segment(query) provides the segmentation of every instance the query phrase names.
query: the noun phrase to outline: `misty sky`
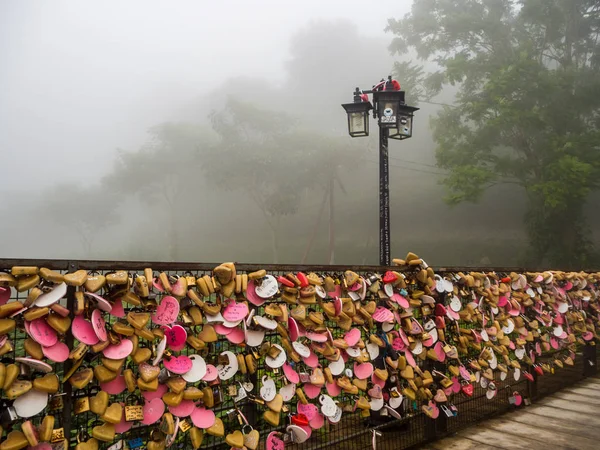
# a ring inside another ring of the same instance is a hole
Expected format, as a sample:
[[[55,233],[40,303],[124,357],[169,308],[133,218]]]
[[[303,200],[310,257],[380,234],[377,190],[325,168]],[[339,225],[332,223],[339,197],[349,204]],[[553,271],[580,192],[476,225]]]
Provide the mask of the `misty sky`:
[[[353,0],[325,0],[273,1],[269,0],[203,1],[112,0],[108,1],[42,0],[0,0],[0,146],[4,169],[0,190],[11,191],[16,187],[34,190],[60,181],[79,180],[94,182],[111,167],[115,147],[135,148],[142,142],[148,127],[168,119],[173,112],[230,77],[243,75],[264,77],[276,84],[284,78],[290,36],[313,20],[346,19],[357,24],[361,34],[391,40],[383,31],[388,17],[401,17],[409,8],[410,0],[387,0],[372,2]],[[324,80],[324,86],[336,80]]]

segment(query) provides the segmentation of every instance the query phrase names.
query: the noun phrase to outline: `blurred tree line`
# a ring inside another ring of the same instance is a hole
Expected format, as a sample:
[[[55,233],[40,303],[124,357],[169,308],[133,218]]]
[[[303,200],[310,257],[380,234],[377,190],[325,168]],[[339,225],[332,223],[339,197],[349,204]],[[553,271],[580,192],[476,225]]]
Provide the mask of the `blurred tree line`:
[[[589,227],[600,214],[589,202],[598,201],[596,190],[599,169],[597,71],[595,10],[582,0],[569,10],[570,0],[527,1],[519,8],[507,0],[452,1],[416,0],[411,13],[401,20],[390,19],[388,29],[395,35],[389,52],[388,42],[363,37],[351,23],[315,22],[298,31],[291,41],[286,80],[278,85],[269,80],[237,77],[191,101],[168,121],[150,128],[147,142],[137,149],[118,149],[112,172],[83,186],[62,183],[27,202],[5,202],[5,210],[18,211],[10,229],[36,230],[28,240],[12,240],[10,231],[4,234],[5,256],[150,260],[376,264],[378,257],[378,143],[375,123],[370,138],[352,139],[347,135],[345,114],[339,104],[350,101],[355,86],[369,88],[393,69],[413,104],[421,101],[412,140],[390,145],[392,228],[392,254],[399,255],[415,250],[433,265],[551,265],[585,267],[594,264],[592,242],[598,239],[598,228]],[[565,40],[569,32],[572,40],[568,58]],[[408,53],[409,57],[394,61],[395,55]],[[410,57],[423,59],[422,64],[412,64]]]

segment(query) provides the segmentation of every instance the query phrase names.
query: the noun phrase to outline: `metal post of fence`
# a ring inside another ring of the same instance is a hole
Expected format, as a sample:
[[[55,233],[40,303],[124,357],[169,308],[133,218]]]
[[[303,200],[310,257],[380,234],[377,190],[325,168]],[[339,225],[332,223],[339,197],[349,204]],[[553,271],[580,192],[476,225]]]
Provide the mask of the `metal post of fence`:
[[[63,423],[64,435],[71,443],[71,426],[73,411],[72,386],[68,381],[63,384],[64,399],[63,406]],[[75,307],[75,292],[76,288],[73,286],[69,286],[67,290],[67,307],[70,319],[73,320]],[[65,343],[70,350],[73,350],[74,339],[70,327],[65,336]],[[64,364],[63,369],[63,376],[72,368],[72,359],[67,359]],[[68,272],[74,272],[79,269],[77,262],[70,262],[68,266]]]
[[[527,381],[527,384],[529,400],[532,402],[537,398],[537,381],[538,377],[532,365],[528,365],[527,369],[530,374],[532,375],[533,379],[533,381]]]
[[[587,342],[583,349],[583,377],[593,377],[597,375],[597,348],[594,342]]]

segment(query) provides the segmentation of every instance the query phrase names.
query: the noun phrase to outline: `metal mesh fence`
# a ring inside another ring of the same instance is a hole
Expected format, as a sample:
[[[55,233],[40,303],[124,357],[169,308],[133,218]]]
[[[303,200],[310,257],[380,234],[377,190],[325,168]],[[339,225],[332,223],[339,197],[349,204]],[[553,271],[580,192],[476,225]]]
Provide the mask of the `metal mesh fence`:
[[[511,373],[503,381],[497,371],[494,377],[498,393],[491,399],[486,397],[487,390],[477,384],[471,397],[459,392],[450,401],[457,407],[457,414],[447,418],[442,412],[437,420],[432,420],[421,412],[421,402],[406,399],[398,411],[402,418],[398,419],[380,413],[363,416],[359,411],[350,412],[355,398],[344,394],[336,398],[346,407],[340,423],[332,424],[327,421],[321,429],[314,430],[310,439],[303,444],[287,443],[286,447],[299,450],[336,449],[370,449],[376,439],[378,449],[402,449],[414,447],[473,424],[488,417],[512,409],[510,398],[516,391],[532,401],[581,380],[584,372],[582,357],[577,357],[575,365],[536,378],[533,383],[524,379],[514,380]],[[238,402],[233,401],[232,389],[248,382],[254,385],[254,394],[265,374],[274,379],[278,389],[288,382],[280,371],[260,363],[254,375],[238,374],[228,382],[211,383],[215,397],[214,413],[222,419],[225,430],[241,429],[243,422],[237,411],[261,434],[261,442],[271,431],[284,431],[288,421],[288,414],[296,412],[284,409],[283,419],[279,426],[272,426],[263,419],[264,405],[247,397]],[[97,415],[89,411],[76,412],[75,404],[98,393],[100,387],[95,383],[89,383],[85,388],[74,391],[69,383],[60,383],[59,394],[51,397],[51,406],[43,413],[30,418],[35,425],[40,424],[44,416],[49,413],[55,416],[55,430],[63,430],[71,448],[75,447],[78,441],[89,438],[93,427],[101,423]],[[215,264],[132,263],[92,261],[71,262],[65,261],[30,261],[0,260],[0,270],[7,270],[14,265],[43,266],[66,273],[80,268],[104,275],[119,270],[127,270],[131,278],[142,273],[145,267],[151,267],[155,270],[164,271],[169,275],[189,275],[196,278],[211,274]],[[136,423],[121,429],[117,439],[123,440],[124,448],[145,448],[145,443],[156,426]],[[233,344],[221,334],[216,341],[200,352],[206,363],[218,366],[218,355],[225,351],[249,353],[258,350]],[[318,271],[340,276],[346,267],[266,266],[269,273],[275,276],[301,271]],[[13,363],[16,357],[26,356],[23,343],[27,337],[20,325],[9,335],[15,350],[2,356],[1,361],[5,364]],[[204,433],[202,449],[230,449],[222,438]],[[111,403],[136,404],[144,401],[126,391],[111,395]],[[181,430],[172,448],[192,449],[189,435]],[[73,315],[75,288],[69,288],[68,295],[60,301]],[[71,359],[61,363],[52,364],[60,379],[71,367]],[[386,269],[379,267],[352,267],[354,271],[363,276]],[[101,360],[98,354],[87,353],[85,365],[94,368]],[[79,344],[69,331],[62,338],[71,350]],[[418,365],[424,370],[436,370],[436,362],[417,360]],[[11,300],[23,301],[28,292],[19,293],[12,289]],[[125,314],[147,309],[124,304]],[[106,316],[108,327],[125,320],[110,316]],[[277,342],[279,336],[274,332],[268,332],[265,337],[266,341]],[[332,326],[333,339],[343,336],[343,330]],[[238,266],[238,271],[252,271],[263,267]],[[293,365],[298,372],[309,371],[301,362]],[[460,357],[464,360],[476,359],[478,351]],[[262,315],[268,303],[257,308],[257,314]],[[182,354],[197,353],[188,345]],[[115,443],[101,443],[100,448],[107,449]],[[327,360],[319,354],[319,362],[325,367]],[[151,343],[140,340],[141,346],[151,348]],[[511,269],[497,269],[500,277]],[[473,325],[461,322],[461,327],[468,328]],[[453,344],[452,336],[449,332],[448,343]],[[208,383],[200,382],[196,386],[203,387]],[[543,360],[553,358],[548,354]],[[439,270],[442,275],[447,272]]]

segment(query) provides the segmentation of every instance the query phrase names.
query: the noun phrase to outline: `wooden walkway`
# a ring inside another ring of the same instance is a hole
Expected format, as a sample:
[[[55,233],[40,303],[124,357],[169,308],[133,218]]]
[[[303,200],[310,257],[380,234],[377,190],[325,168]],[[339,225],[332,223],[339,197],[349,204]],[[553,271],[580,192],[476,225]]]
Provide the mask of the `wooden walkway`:
[[[600,378],[589,378],[577,384],[562,390],[518,411],[505,414],[460,431],[455,435],[426,445],[421,449],[442,450],[468,450],[472,449],[483,450],[512,449],[541,450],[569,449],[578,450],[600,450]]]

